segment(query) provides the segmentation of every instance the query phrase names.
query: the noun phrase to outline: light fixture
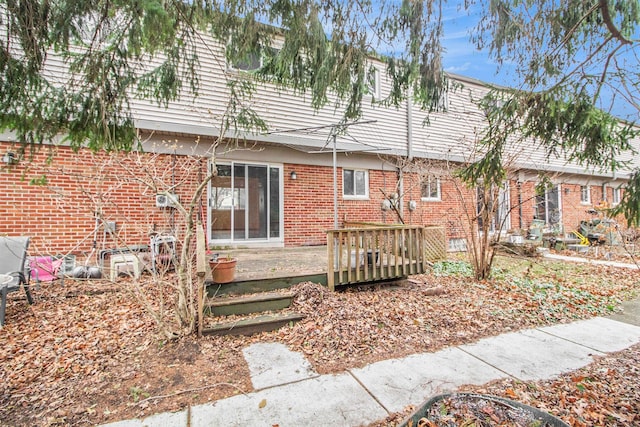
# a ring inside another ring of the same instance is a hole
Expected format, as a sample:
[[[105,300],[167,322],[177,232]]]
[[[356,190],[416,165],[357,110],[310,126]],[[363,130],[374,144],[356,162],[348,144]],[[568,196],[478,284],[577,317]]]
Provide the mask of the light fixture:
[[[2,162],[8,165],[12,164],[16,162],[16,158],[14,153],[12,152],[7,152],[2,158]]]
[[[571,193],[570,192],[570,188],[566,187],[564,189],[564,193],[567,194]]]
[[[290,174],[291,181],[292,180],[297,180],[297,175],[295,171],[292,171]]]

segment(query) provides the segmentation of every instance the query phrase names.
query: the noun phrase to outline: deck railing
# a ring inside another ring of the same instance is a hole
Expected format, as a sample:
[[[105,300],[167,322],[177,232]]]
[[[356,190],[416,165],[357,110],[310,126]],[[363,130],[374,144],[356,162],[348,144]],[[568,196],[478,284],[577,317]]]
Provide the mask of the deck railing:
[[[334,290],[336,285],[341,285],[399,278],[414,274],[425,273],[428,262],[442,258],[447,254],[444,239],[444,229],[440,227],[427,227],[411,225],[386,225],[370,223],[351,223],[345,224],[348,228],[327,231],[328,264],[327,277],[329,289]]]

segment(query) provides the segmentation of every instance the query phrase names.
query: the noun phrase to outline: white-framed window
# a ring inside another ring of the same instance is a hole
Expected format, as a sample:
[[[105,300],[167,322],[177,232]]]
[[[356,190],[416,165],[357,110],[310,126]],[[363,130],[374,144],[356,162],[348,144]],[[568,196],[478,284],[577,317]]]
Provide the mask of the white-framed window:
[[[450,106],[449,91],[451,90],[451,86],[449,85],[448,84],[446,90],[442,93],[438,103],[438,110],[443,112],[447,112],[449,110]]]
[[[584,204],[590,204],[591,202],[591,189],[589,185],[581,185],[580,189],[581,199],[581,203]]]
[[[425,201],[437,201],[441,200],[441,187],[439,178],[433,175],[429,175],[422,178],[421,187],[421,199]]]
[[[373,65],[369,64],[367,68],[364,73],[364,95],[371,97],[375,100],[380,98],[381,89],[380,88],[380,70]],[[352,74],[351,77],[351,83],[354,84],[358,81],[356,75]]]
[[[487,231],[492,232],[502,232],[510,228],[510,208],[509,183],[506,182],[500,187],[492,185],[488,188],[481,186],[476,187],[477,215],[478,226],[481,231],[484,227],[484,220],[488,221]]]
[[[343,197],[346,199],[367,199],[369,196],[369,183],[368,172],[367,170],[351,169],[343,169]]]
[[[278,54],[279,49],[271,47],[267,47],[257,51],[248,53],[244,58],[238,59],[228,64],[228,69],[233,71],[250,72],[256,71],[263,67],[268,57],[272,58]]]
[[[369,70],[366,77],[367,85],[367,94],[376,99],[380,99],[380,70],[372,66]]]
[[[612,203],[614,205],[616,205],[620,203],[621,199],[621,190],[618,186],[618,188],[613,188]]]
[[[260,54],[256,52],[249,53],[245,58],[235,61],[229,64],[229,68],[233,70],[248,72],[254,71],[259,69],[262,65],[262,59]]]

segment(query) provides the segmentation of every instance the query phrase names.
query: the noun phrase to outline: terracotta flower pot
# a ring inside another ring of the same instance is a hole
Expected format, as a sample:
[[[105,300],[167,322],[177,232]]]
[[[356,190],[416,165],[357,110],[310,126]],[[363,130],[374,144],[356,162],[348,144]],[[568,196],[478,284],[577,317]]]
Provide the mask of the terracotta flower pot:
[[[220,257],[216,259],[210,259],[209,263],[212,271],[213,282],[218,283],[229,283],[233,281],[235,276],[235,272],[237,260],[236,258]]]

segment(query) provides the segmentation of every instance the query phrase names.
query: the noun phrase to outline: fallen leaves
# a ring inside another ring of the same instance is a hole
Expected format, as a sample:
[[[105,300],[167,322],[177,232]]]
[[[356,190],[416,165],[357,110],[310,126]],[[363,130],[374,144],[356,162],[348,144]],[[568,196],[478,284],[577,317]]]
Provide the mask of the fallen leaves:
[[[321,286],[309,283],[298,285],[293,310],[306,315],[305,320],[274,332],[245,337],[185,337],[176,342],[166,342],[158,338],[154,323],[128,289],[126,279],[115,285],[100,281],[65,281],[65,285],[46,284],[36,293],[37,304],[29,307],[17,292],[9,296],[6,327],[0,331],[0,421],[10,425],[90,425],[170,411],[252,390],[249,375],[241,350],[252,342],[279,341],[306,355],[318,373],[339,372],[379,360],[438,349],[513,330],[590,317],[611,312],[621,300],[638,291],[638,273],[613,268],[584,265],[572,270],[566,263],[543,262],[527,269],[531,260],[503,259],[498,267],[495,280],[478,283],[464,276],[467,267],[456,262],[438,270],[442,276],[421,275],[400,286],[356,287],[343,292],[331,292]],[[575,426],[599,424],[630,425],[638,422],[639,349],[623,358],[624,364],[603,357],[597,370],[578,373],[562,382],[541,385],[514,383],[492,386],[486,390],[535,406],[553,410]]]
[[[514,380],[500,380],[481,387],[464,387],[466,391],[491,394],[507,397],[535,407],[541,408],[561,418],[572,426],[581,426],[604,425],[612,427],[623,427],[640,423],[640,390],[637,386],[640,376],[640,345],[636,345],[626,350],[597,358],[595,362],[577,371],[562,375],[552,380],[532,382],[521,382]]]

